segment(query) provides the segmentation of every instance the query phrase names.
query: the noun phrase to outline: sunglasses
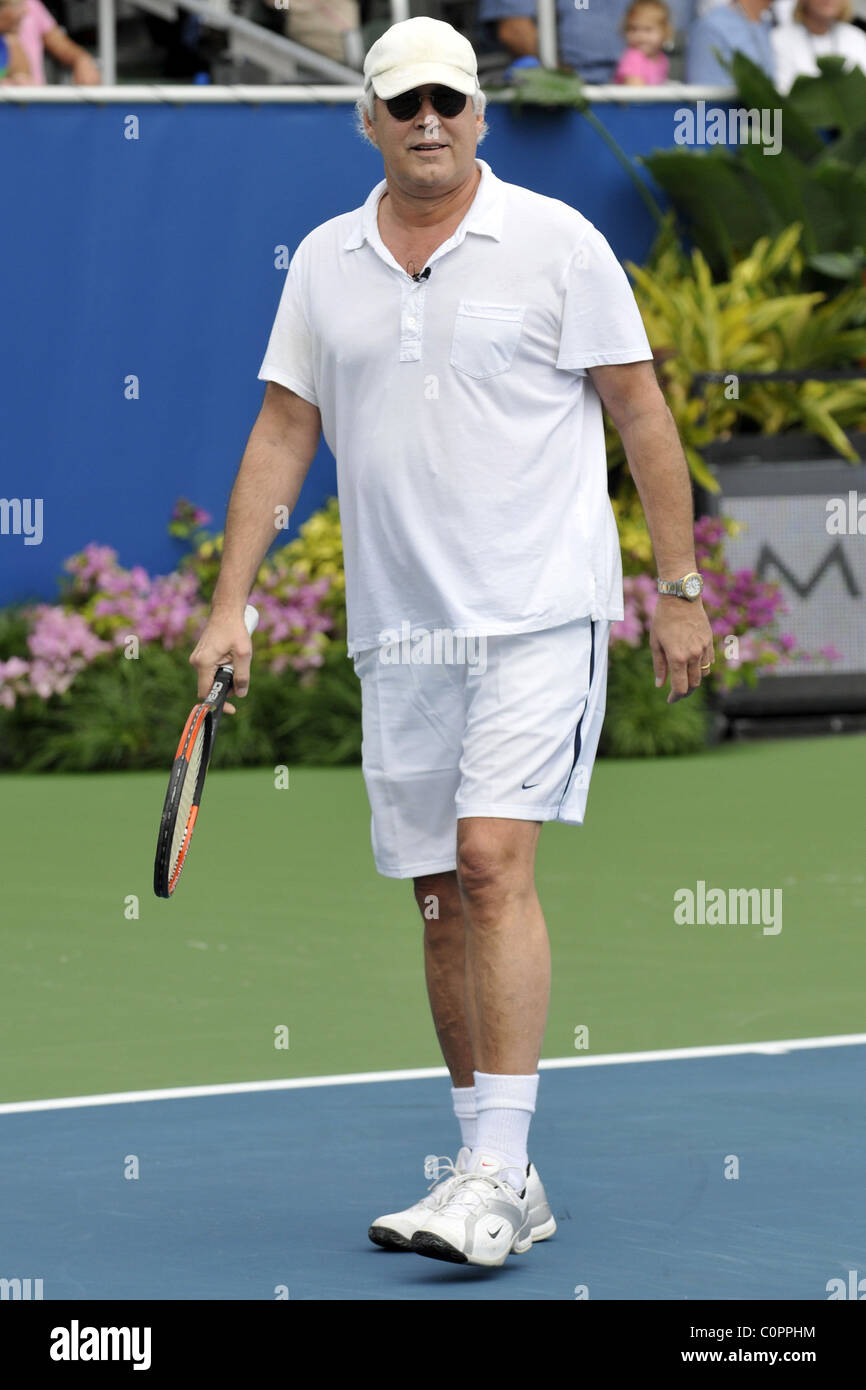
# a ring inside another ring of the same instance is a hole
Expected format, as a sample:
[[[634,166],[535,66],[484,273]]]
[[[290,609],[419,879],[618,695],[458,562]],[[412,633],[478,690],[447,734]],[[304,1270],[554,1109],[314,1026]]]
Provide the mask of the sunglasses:
[[[430,98],[434,110],[442,117],[449,118],[457,116],[464,110],[467,99],[465,94],[443,86],[433,87]],[[399,121],[407,121],[413,119],[421,109],[423,98],[417,90],[413,89],[387,100],[385,103],[390,115]]]

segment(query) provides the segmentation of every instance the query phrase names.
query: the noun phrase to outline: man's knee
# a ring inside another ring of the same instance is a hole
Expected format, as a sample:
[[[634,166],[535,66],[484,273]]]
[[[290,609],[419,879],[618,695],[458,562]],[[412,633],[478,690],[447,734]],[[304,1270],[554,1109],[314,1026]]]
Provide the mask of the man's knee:
[[[486,900],[499,901],[507,894],[528,892],[534,884],[534,850],[540,827],[530,827],[523,822],[496,826],[495,831],[482,823],[472,826],[463,821],[464,828],[459,838],[457,862],[457,877],[462,896],[472,902],[483,904]]]

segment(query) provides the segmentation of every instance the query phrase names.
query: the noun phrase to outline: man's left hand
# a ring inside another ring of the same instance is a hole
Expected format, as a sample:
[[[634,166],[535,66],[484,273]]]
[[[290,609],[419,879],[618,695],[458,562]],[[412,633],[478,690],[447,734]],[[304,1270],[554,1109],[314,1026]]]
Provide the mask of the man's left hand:
[[[651,623],[650,642],[657,687],[661,687],[670,675],[670,691],[667,702],[672,703],[686,697],[699,687],[714,659],[713,634],[706,614],[700,599],[692,602],[676,597],[661,595],[658,600]]]

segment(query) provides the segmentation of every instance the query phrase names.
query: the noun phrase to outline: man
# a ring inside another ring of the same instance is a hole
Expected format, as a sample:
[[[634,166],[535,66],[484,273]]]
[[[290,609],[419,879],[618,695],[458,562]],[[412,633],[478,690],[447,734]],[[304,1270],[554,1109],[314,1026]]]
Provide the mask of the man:
[[[686,79],[689,84],[730,87],[732,83],[731,74],[722,63],[730,63],[735,52],[742,52],[761,68],[772,81],[775,77],[775,63],[772,40],[773,15],[772,0],[740,0],[740,3],[724,4],[712,9],[696,22],[690,34],[686,66]]]
[[[576,5],[573,0],[557,0],[557,44],[560,65],[574,70],[587,84],[604,84],[612,81],[616,67],[626,47],[622,24],[633,0],[604,0],[603,4]],[[517,59],[538,56],[538,37],[535,0],[480,0],[479,20],[494,23],[497,40]],[[673,28],[679,33],[685,33],[694,16],[696,0],[667,0]]]
[[[361,12],[358,0],[292,0],[289,5],[282,0],[264,0],[270,8],[284,11],[284,27],[286,37],[342,64],[352,63],[352,52],[347,52],[346,37],[359,31],[361,24]]]
[[[222,566],[209,623],[192,657],[204,692],[221,660],[234,658],[238,694],[248,686],[250,646],[242,621],[244,604],[273,531],[274,508],[295,502],[323,429],[336,458],[345,554],[349,645],[362,686],[364,764],[377,869],[388,877],[411,878],[424,921],[427,991],[464,1141],[457,1161],[427,1200],[373,1222],[374,1242],[447,1260],[497,1266],[556,1227],[526,1149],[549,997],[550,947],[534,883],[534,853],[543,821],[581,822],[603,714],[608,625],[623,613],[619,548],[607,491],[601,399],[617,423],[642,497],[662,578],[697,592],[689,476],[674,425],[657,385],[646,336],[628,281],[602,236],[570,206],[501,182],[475,154],[485,116],[472,47],[447,24],[419,17],[395,25],[370,49],[365,65],[364,131],[383,156],[385,174],[362,208],[324,223],[303,240],[292,261],[259,377],[269,382],[231,497]],[[712,662],[712,635],[701,604],[672,594],[659,599],[651,637],[658,685],[670,674],[670,702],[690,694]],[[485,660],[448,662],[448,638],[471,635]],[[441,637],[442,660],[416,660],[415,638]],[[410,660],[393,660],[395,633],[399,638]]]
[[[771,7],[776,24],[790,23],[797,0],[771,0]],[[730,0],[698,0],[697,7],[698,17],[702,17],[713,9],[730,3]],[[866,6],[866,0],[859,0],[860,4]]]

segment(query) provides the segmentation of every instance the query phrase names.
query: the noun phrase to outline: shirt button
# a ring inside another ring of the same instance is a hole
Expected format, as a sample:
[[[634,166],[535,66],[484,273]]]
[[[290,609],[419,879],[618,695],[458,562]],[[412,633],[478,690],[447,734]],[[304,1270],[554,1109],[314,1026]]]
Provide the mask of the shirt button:
[[[408,327],[412,328],[416,328],[416,318],[412,317],[407,318],[407,323]]]

